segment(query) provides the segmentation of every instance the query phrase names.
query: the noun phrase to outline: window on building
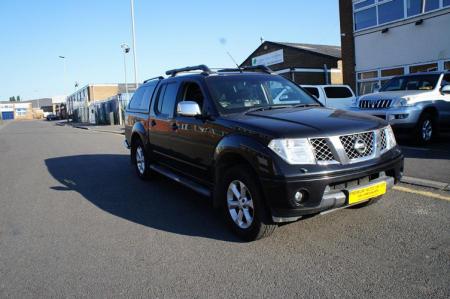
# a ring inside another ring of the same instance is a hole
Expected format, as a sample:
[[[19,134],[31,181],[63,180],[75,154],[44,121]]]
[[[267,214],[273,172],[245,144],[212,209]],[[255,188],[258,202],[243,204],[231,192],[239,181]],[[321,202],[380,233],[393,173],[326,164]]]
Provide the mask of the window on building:
[[[368,79],[377,78],[378,76],[378,71],[368,71],[370,72],[366,72],[358,73],[358,79]]]
[[[446,61],[445,63],[444,61],[444,70],[450,70],[450,61]]]
[[[424,72],[437,71],[438,69],[438,64],[436,63],[430,63],[432,64],[428,64],[420,65],[410,66],[409,71],[411,73]]]
[[[387,69],[381,70],[381,77],[390,77],[394,76],[403,75],[404,73],[404,68],[402,67],[403,68],[399,68]]]
[[[425,4],[425,12],[427,12],[433,10],[438,9],[440,4],[439,5],[440,0],[424,0],[426,1]]]
[[[378,24],[382,24],[405,18],[404,17],[404,0],[393,0],[379,5],[378,8]]]
[[[374,4],[375,2],[375,0],[364,0],[366,1],[362,1],[354,4],[354,10],[357,10]]]
[[[349,98],[353,97],[353,95],[349,88],[345,87],[329,86],[331,87],[326,87],[324,88],[327,98]]]
[[[443,6],[445,7],[446,6],[450,6],[450,0],[443,0]]]
[[[314,87],[305,87],[304,89],[309,92],[309,93],[317,98],[319,98],[319,93],[318,88]]]
[[[370,27],[377,25],[376,7],[372,7],[358,12],[357,11],[354,15],[355,23],[355,30],[358,30]]]
[[[407,9],[407,15],[408,17],[417,15],[421,13],[422,13],[423,7],[423,2],[426,0],[408,0],[406,1]]]

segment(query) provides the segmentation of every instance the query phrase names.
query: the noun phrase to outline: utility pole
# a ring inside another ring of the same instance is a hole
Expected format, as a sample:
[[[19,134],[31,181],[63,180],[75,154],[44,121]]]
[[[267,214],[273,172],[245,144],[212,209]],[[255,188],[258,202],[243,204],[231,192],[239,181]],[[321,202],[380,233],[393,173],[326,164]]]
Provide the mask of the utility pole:
[[[134,0],[130,0],[131,4],[131,9],[132,29],[132,40],[133,46],[132,44],[133,53],[134,71],[135,87],[137,90],[138,86],[137,65],[136,43],[135,34],[135,26],[134,7]]]

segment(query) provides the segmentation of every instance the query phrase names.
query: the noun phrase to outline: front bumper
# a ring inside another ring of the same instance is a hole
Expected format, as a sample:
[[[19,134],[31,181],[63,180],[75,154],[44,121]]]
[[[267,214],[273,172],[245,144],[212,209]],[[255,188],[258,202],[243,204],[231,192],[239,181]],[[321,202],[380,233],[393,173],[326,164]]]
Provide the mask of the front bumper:
[[[261,179],[264,193],[271,211],[274,222],[285,222],[294,221],[306,215],[316,214],[327,211],[348,206],[348,190],[355,187],[364,187],[384,180],[389,188],[399,181],[403,173],[403,155],[400,155],[389,161],[371,166],[337,174],[328,173],[318,176],[300,177],[287,179]],[[300,205],[293,204],[294,194],[299,191],[306,195]]]
[[[350,111],[362,113],[367,114],[381,118],[389,122],[393,127],[400,128],[413,128],[417,123],[421,114],[422,110],[420,107],[412,106],[405,107],[396,107],[384,109],[367,109],[351,108]]]

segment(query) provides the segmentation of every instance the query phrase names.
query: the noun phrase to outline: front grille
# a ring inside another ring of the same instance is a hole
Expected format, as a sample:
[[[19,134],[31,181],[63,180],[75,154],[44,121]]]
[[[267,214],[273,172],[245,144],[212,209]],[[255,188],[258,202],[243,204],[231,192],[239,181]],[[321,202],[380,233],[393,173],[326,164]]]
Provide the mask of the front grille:
[[[362,109],[385,109],[390,107],[392,103],[392,100],[390,99],[380,99],[376,100],[360,100],[359,103],[359,108]]]
[[[374,139],[375,132],[364,132],[366,133],[361,133],[349,135],[341,136],[339,137],[342,144],[344,148],[349,160],[357,159],[367,157],[372,155],[374,151],[374,143],[375,137]],[[355,148],[355,144],[356,144],[358,140],[362,140],[366,146],[364,151],[359,151]]]
[[[313,148],[316,160],[320,162],[329,161],[333,161],[335,160],[332,152],[330,148],[327,143],[326,139],[324,138],[317,138],[313,139],[310,139],[310,142]]]
[[[376,158],[388,150],[388,134],[386,128],[383,129],[346,135],[326,137],[317,137],[309,139],[315,158],[318,163],[323,165],[340,163],[343,164],[356,163]]]
[[[385,150],[387,147],[387,141],[386,134],[386,130],[382,129],[384,130],[381,130],[380,135],[380,141],[379,146],[381,151]]]

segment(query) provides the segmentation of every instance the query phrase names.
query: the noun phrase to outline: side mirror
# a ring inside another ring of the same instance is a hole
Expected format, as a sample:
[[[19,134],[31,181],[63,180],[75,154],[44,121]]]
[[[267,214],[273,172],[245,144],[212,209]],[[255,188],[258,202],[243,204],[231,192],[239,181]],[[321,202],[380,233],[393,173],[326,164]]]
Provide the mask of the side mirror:
[[[199,106],[197,102],[193,101],[181,101],[183,102],[179,102],[177,106],[177,114],[181,116],[191,117],[195,117],[196,116],[201,115],[201,111]]]
[[[441,92],[444,94],[450,94],[450,85],[445,85],[441,88]]]

